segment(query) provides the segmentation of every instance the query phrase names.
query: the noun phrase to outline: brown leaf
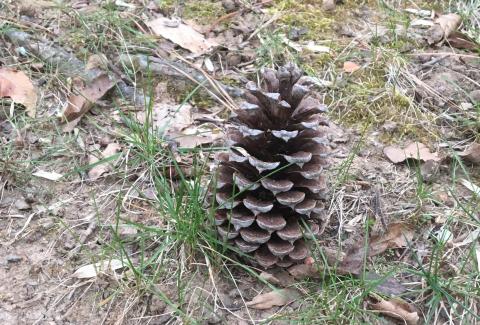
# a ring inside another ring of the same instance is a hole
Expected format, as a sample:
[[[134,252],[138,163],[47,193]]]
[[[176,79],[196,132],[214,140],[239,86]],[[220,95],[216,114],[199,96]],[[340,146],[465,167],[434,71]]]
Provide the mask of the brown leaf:
[[[422,143],[414,142],[409,144],[403,149],[396,146],[388,146],[383,149],[384,153],[391,162],[396,163],[404,162],[407,159],[415,159],[423,161],[433,160],[434,161],[440,161],[441,159],[437,153],[431,153],[429,149]]]
[[[457,154],[460,156],[467,161],[468,161],[474,164],[480,164],[480,143],[472,143],[464,152]]]
[[[68,99],[68,104],[62,115],[64,119],[68,122],[64,128],[65,133],[71,131],[78,123],[83,115],[88,112],[95,102],[104,96],[115,84],[106,73],[100,73],[96,78],[87,84],[78,78],[73,81],[77,86],[75,90],[79,93],[77,94],[71,94]]]
[[[99,178],[103,174],[110,170],[110,166],[108,160],[101,163],[98,162],[103,159],[107,159],[111,157],[117,153],[121,148],[120,144],[114,143],[109,143],[106,148],[102,151],[100,160],[97,156],[91,155],[89,157],[89,164],[91,165],[96,163],[100,164],[94,166],[88,173],[88,175],[91,180],[95,180]]]
[[[375,286],[373,289],[373,291],[387,295],[392,296],[398,296],[406,292],[407,288],[404,285],[393,278],[389,277],[384,277],[372,272],[366,272],[365,277],[365,282],[373,282]]]
[[[281,269],[277,270],[268,272],[265,271],[260,274],[259,277],[264,280],[272,284],[285,287],[294,284],[295,281],[293,277],[287,271]]]
[[[403,223],[393,223],[388,226],[387,231],[381,235],[372,237],[370,241],[369,250],[369,256],[374,256],[384,252],[384,251],[388,249],[399,248],[407,247],[412,240],[414,235],[413,231]]]
[[[408,325],[416,325],[420,318],[415,308],[410,304],[402,300],[398,299],[394,299],[390,300],[381,300],[376,303],[370,303],[370,309],[374,310],[391,317],[402,320]]]
[[[188,50],[197,55],[205,54],[211,48],[218,45],[214,40],[207,39],[200,33],[190,26],[179,21],[174,21],[164,17],[160,17],[146,23],[152,30],[154,34],[155,34],[171,41],[176,44]]]
[[[360,69],[360,67],[359,65],[355,63],[350,61],[346,61],[343,66],[343,70],[348,73],[352,73]]]
[[[461,23],[461,17],[457,14],[452,13],[450,14],[442,15],[435,19],[434,24],[428,31],[429,35],[428,34],[427,40],[429,44],[434,44],[438,43],[447,38],[454,32],[455,32]]]
[[[480,48],[480,45],[474,40],[468,36],[460,32],[456,31],[455,30],[447,39],[449,45],[455,48],[461,49],[472,50],[476,50]]]
[[[259,310],[269,309],[275,306],[283,306],[291,303],[300,297],[299,291],[289,288],[277,290],[267,293],[258,295],[254,297],[252,301],[246,302],[246,306],[250,307],[254,309],[261,309]]]
[[[23,72],[5,68],[0,68],[0,98],[10,97],[15,102],[24,105],[28,116],[35,117],[36,113],[36,108],[37,96],[36,89],[27,75]]]
[[[413,238],[414,232],[403,223],[393,223],[389,225],[387,230],[381,235],[371,237],[368,249],[368,256],[374,256],[382,253],[386,250],[389,249],[406,247]],[[359,274],[361,273],[366,253],[367,253],[367,247],[365,247],[364,242],[359,240],[357,245],[352,247],[336,269],[340,273]]]
[[[292,267],[288,268],[288,272],[296,279],[314,278],[318,278],[322,275],[318,272],[317,266],[313,264],[297,264],[299,265],[290,266]]]

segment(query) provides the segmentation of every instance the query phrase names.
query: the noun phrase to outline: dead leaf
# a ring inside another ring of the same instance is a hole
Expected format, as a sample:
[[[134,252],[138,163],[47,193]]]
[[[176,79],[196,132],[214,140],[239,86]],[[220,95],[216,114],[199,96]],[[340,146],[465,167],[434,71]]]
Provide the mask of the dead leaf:
[[[398,296],[406,292],[407,288],[403,284],[399,282],[395,279],[390,277],[384,277],[375,273],[371,272],[366,272],[364,280],[369,285],[374,285],[372,290],[378,293],[391,296]]]
[[[455,48],[461,49],[472,50],[476,50],[480,48],[480,46],[475,40],[464,34],[460,32],[456,31],[455,30],[447,39],[449,45]]]
[[[403,149],[399,147],[395,146],[388,146],[384,148],[383,152],[391,162],[396,163],[404,162],[407,159],[415,159],[423,161],[433,160],[434,161],[440,161],[441,159],[437,153],[431,153],[429,149],[422,143],[414,142],[409,144]]]
[[[373,236],[370,241],[369,250],[369,256],[374,256],[384,252],[384,251],[388,249],[401,248],[407,247],[409,243],[413,240],[414,234],[412,230],[403,223],[393,223],[388,226],[387,230],[384,234],[377,236]]]
[[[464,152],[457,154],[460,156],[467,161],[468,161],[474,164],[480,164],[480,143],[472,143]]]
[[[467,245],[468,245],[473,242],[478,240],[480,237],[480,228],[479,228],[475,230],[467,234],[467,235],[462,238],[458,238],[454,240],[453,241],[452,245],[454,246],[452,247],[461,247]]]
[[[36,89],[27,75],[23,72],[5,68],[0,68],[0,98],[10,97],[15,102],[24,105],[28,116],[33,118],[36,114],[36,108],[37,96]]]
[[[262,310],[269,309],[275,306],[282,306],[287,305],[291,303],[300,297],[299,291],[289,288],[278,290],[263,294],[260,294],[253,298],[253,300],[249,302],[246,302],[246,306],[250,307],[254,309],[258,309]]]
[[[282,269],[281,269],[269,272],[263,271],[259,276],[259,277],[264,280],[272,284],[279,286],[283,286],[283,287],[292,285],[295,281],[293,277],[286,271]]]
[[[288,272],[296,279],[315,278],[320,278],[321,276],[321,272],[319,272],[319,268],[317,265],[313,264],[298,264],[288,268]]]
[[[454,13],[449,13],[451,14],[442,15],[434,20],[434,24],[428,31],[427,40],[429,44],[434,44],[439,43],[443,40],[448,38],[451,34],[455,32],[461,23],[461,16]]]
[[[194,54],[199,55],[206,53],[213,47],[218,45],[216,42],[210,39],[206,39],[203,35],[190,26],[179,21],[174,21],[164,17],[160,17],[146,23],[146,25],[150,27],[155,34],[171,41],[176,44],[188,50]]]
[[[375,303],[370,303],[370,309],[374,310],[391,317],[402,320],[408,325],[416,325],[420,318],[415,308],[410,304],[400,299],[384,300],[383,299]]]
[[[342,274],[360,274],[362,270],[366,254],[371,257],[382,253],[388,249],[400,248],[407,247],[409,242],[413,239],[414,232],[403,223],[392,223],[382,235],[372,236],[372,237],[367,248],[363,241],[359,240],[357,245],[353,246],[347,253],[345,257],[338,266],[337,271]]]
[[[51,172],[40,170],[38,171],[33,173],[32,175],[38,177],[46,179],[53,181],[56,181],[63,177],[63,175],[55,172]]]
[[[352,73],[360,69],[360,67],[359,65],[355,63],[350,61],[345,61],[343,65],[343,70],[348,73]]]
[[[90,180],[95,180],[99,178],[103,174],[109,171],[111,167],[108,161],[99,162],[104,159],[107,160],[115,155],[121,148],[120,144],[114,143],[109,143],[106,148],[102,151],[100,160],[96,155],[89,155],[89,165],[98,164],[93,167],[88,173]]]
[[[101,72],[98,76],[88,83],[86,84],[78,78],[73,81],[76,85],[75,90],[78,94],[73,94],[69,96],[67,106],[62,114],[63,118],[68,122],[63,129],[64,132],[70,132],[78,123],[83,115],[89,111],[91,107],[113,87],[115,83],[106,73]]]
[[[89,264],[81,267],[75,271],[71,276],[80,279],[85,279],[92,278],[97,276],[99,272],[102,273],[114,272],[116,270],[124,267],[124,263],[120,260],[116,259],[106,261],[102,261],[94,264]]]
[[[468,189],[476,195],[480,197],[480,186],[477,185],[466,179],[461,179],[461,181],[462,185]]]

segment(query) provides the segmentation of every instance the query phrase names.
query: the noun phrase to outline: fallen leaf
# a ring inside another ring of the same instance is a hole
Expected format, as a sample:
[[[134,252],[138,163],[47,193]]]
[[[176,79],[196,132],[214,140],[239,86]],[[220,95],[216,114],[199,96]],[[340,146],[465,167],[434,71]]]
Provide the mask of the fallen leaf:
[[[431,20],[423,19],[414,19],[416,20],[412,20],[412,21],[410,24],[411,27],[428,28],[433,26],[434,24],[435,23]]]
[[[408,325],[416,325],[420,318],[415,308],[410,304],[400,299],[385,300],[381,299],[381,300],[375,303],[370,303],[370,309],[381,313],[394,318],[399,319],[403,321]]]
[[[63,129],[64,132],[70,132],[78,123],[84,114],[88,112],[93,105],[101,98],[114,86],[115,82],[104,72],[99,72],[98,76],[86,84],[77,77],[74,81],[76,85],[74,90],[78,93],[69,96],[67,106],[61,116],[68,122]]]
[[[411,8],[407,8],[403,10],[408,13],[423,17],[431,17],[433,13],[431,10],[426,10]]]
[[[372,290],[378,293],[381,293],[385,295],[394,296],[398,296],[406,292],[407,288],[401,283],[394,279],[390,277],[384,277],[372,272],[366,272],[364,280],[365,280],[366,284],[373,286]]]
[[[300,297],[299,291],[289,288],[277,290],[267,293],[258,295],[254,297],[252,301],[246,302],[246,306],[250,307],[254,309],[261,309],[259,310],[269,309],[275,306],[282,306],[287,305],[291,303]]]
[[[461,23],[461,16],[454,13],[449,13],[451,14],[442,15],[434,20],[434,25],[429,29],[428,33],[427,40],[430,45],[439,43],[443,40],[448,38],[451,34],[457,30]]]
[[[453,247],[461,247],[467,245],[468,245],[473,242],[478,240],[480,236],[480,228],[479,228],[468,234],[463,238],[461,240],[457,239],[453,241]]]
[[[360,274],[362,270],[367,252],[370,257],[380,254],[389,249],[400,248],[407,247],[409,242],[413,239],[414,234],[412,230],[403,223],[391,223],[383,234],[376,236],[372,236],[372,237],[367,248],[363,241],[358,241],[358,244],[350,248],[345,257],[338,266],[337,271],[344,274]]]
[[[476,252],[477,268],[477,272],[480,272],[480,246],[477,246],[476,248]]]
[[[413,240],[414,232],[408,227],[403,223],[393,223],[388,226],[387,231],[383,234],[378,236],[374,236],[370,239],[369,252],[369,256],[374,256],[384,252],[385,250],[389,249],[398,248],[402,248],[407,247],[409,243]]]
[[[331,49],[330,47],[316,44],[313,42],[309,42],[301,49],[305,49],[308,51],[315,53],[328,53],[332,50]]]
[[[37,96],[36,89],[27,75],[23,72],[5,68],[0,68],[0,98],[4,98],[6,97],[10,98],[15,102],[25,106],[28,117],[35,117],[36,113],[36,108]]]
[[[102,151],[100,160],[96,155],[89,155],[89,165],[94,165],[88,173],[90,180],[95,180],[105,173],[109,171],[111,167],[108,163],[109,158],[112,158],[121,148],[120,144],[115,143],[111,143],[106,146],[106,148]]]
[[[461,181],[462,185],[468,189],[476,195],[480,197],[480,186],[478,186],[475,184],[465,179],[461,179]]]
[[[63,175],[55,172],[51,172],[40,170],[38,171],[33,173],[32,175],[38,177],[47,179],[52,181],[56,181],[63,177]]]
[[[480,164],[480,143],[475,142],[470,145],[464,152],[457,154],[460,156],[465,160],[470,162],[474,164]]]
[[[96,277],[100,273],[104,273],[113,272],[118,269],[124,267],[124,263],[120,260],[116,259],[111,260],[98,262],[99,263],[85,265],[77,269],[71,276],[80,279],[86,279]]]
[[[278,269],[278,270],[267,272],[265,271],[260,274],[259,277],[264,280],[272,284],[279,286],[283,286],[283,287],[292,285],[295,281],[292,275],[291,275],[286,271],[282,269]]]
[[[152,30],[154,34],[165,38],[197,55],[204,54],[212,48],[218,45],[215,41],[206,38],[192,27],[179,21],[174,21],[164,17],[160,17],[146,23]]]
[[[319,271],[319,267],[314,264],[296,264],[298,265],[291,266],[287,271],[296,279],[315,278],[319,278],[321,277],[321,273]]]
[[[476,50],[480,48],[480,46],[475,40],[464,34],[460,32],[456,31],[451,34],[447,39],[449,45],[455,48],[461,49],[472,50]]]
[[[343,65],[343,70],[348,73],[352,73],[360,69],[360,67],[359,65],[355,63],[350,61],[345,61]]]
[[[407,159],[415,159],[423,161],[433,160],[434,161],[440,161],[441,159],[437,153],[431,153],[429,149],[422,143],[414,142],[409,144],[403,149],[399,147],[395,146],[388,146],[384,148],[383,152],[391,162],[396,163],[404,162]]]

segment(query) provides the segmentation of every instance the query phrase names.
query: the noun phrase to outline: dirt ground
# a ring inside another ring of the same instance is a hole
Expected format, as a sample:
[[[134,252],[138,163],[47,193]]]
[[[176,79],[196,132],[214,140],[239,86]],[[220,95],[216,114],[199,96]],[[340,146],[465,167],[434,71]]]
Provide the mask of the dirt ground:
[[[480,144],[480,15],[479,1],[441,2],[341,1],[329,9],[319,0],[300,2],[284,0],[266,1],[6,1],[0,2],[0,67],[23,71],[34,85],[37,98],[33,110],[21,97],[14,106],[8,94],[0,102],[0,324],[474,324],[480,323]],[[169,202],[159,189],[179,194],[187,183],[204,190],[214,167],[212,148],[222,148],[231,107],[238,103],[247,80],[257,80],[259,70],[294,60],[301,65],[318,97],[329,107],[332,166],[328,172],[330,188],[326,209],[330,222],[317,245],[345,255],[366,238],[383,238],[393,224],[406,225],[414,238],[407,244],[394,245],[365,261],[369,271],[382,276],[393,295],[370,288],[360,278],[337,273],[297,278],[279,271],[280,281],[272,286],[294,288],[300,296],[265,310],[246,307],[246,302],[274,288],[258,278],[262,270],[240,266],[235,258],[212,243],[205,206],[192,204],[192,192],[177,199],[184,206],[174,219],[168,212]],[[217,45],[207,50],[192,49],[198,41],[168,40],[158,35],[149,22],[158,17],[177,17]],[[423,143],[433,158],[391,159],[384,148],[403,149],[411,142]],[[442,35],[438,41],[433,34],[436,17],[456,12],[462,21],[454,36]],[[85,101],[82,113],[67,111],[79,88],[90,92],[92,105]],[[165,138],[151,140],[148,126],[148,103],[152,103],[152,126],[167,129]],[[392,301],[398,297],[404,306],[390,312],[378,303]],[[165,188],[152,171],[152,165],[161,169],[168,181]],[[213,80],[225,86],[225,92],[212,92]],[[204,162],[201,177],[195,167],[197,161]],[[0,94],[6,91],[0,74]],[[207,87],[197,92],[198,81]],[[115,260],[122,264],[111,271]],[[65,115],[75,115],[66,124]],[[180,168],[187,180],[178,176]]]

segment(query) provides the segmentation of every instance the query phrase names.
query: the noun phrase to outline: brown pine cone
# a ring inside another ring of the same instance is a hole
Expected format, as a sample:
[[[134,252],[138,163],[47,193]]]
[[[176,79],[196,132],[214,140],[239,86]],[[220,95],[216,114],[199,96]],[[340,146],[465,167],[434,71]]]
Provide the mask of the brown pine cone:
[[[276,71],[268,69],[263,72],[264,87],[260,88],[253,82],[247,83],[246,102],[242,104],[232,121],[233,125],[228,131],[230,152],[218,155],[219,162],[216,199],[218,207],[215,217],[218,232],[224,239],[232,242],[240,251],[252,255],[257,263],[266,268],[276,265],[286,267],[296,263],[302,263],[309,254],[307,239],[321,234],[325,226],[324,200],[327,187],[324,168],[328,166],[328,144],[326,132],[327,120],[321,115],[327,109],[309,94],[309,89],[298,82],[303,72],[293,64],[287,64]]]

